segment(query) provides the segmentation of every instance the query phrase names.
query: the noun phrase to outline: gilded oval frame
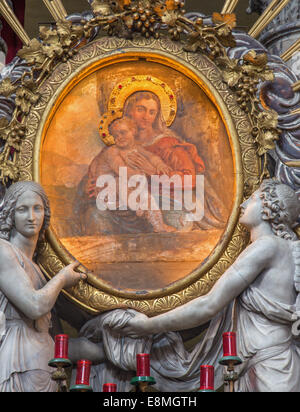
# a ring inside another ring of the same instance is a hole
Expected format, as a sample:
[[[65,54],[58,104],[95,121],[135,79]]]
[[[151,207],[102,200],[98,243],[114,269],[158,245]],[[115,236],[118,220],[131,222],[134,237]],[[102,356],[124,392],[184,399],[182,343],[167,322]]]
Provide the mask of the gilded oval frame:
[[[176,68],[184,68],[188,76],[192,76],[199,86],[205,88],[205,92],[218,108],[226,126],[233,150],[235,169],[236,195],[232,214],[229,220],[222,243],[214,251],[211,257],[199,270],[195,270],[185,278],[161,290],[140,294],[116,290],[89,273],[87,282],[80,281],[79,285],[64,293],[75,303],[92,314],[116,308],[125,307],[135,308],[150,316],[165,312],[207,293],[224,272],[234,261],[249,242],[248,232],[238,223],[239,205],[243,200],[245,191],[254,191],[258,184],[258,177],[261,173],[261,167],[255,144],[251,134],[251,121],[247,114],[237,104],[236,97],[223,80],[221,70],[208,58],[202,54],[185,51],[182,45],[164,37],[157,40],[137,38],[133,40],[106,37],[95,41],[81,48],[75,56],[66,62],[59,65],[39,87],[41,98],[27,116],[27,131],[21,150],[19,161],[20,180],[30,180],[39,181],[39,173],[40,153],[42,137],[51,120],[51,113],[72,87],[93,70],[113,62],[141,58],[160,61]],[[48,277],[52,277],[73,259],[50,229],[44,242],[39,248],[38,263]]]

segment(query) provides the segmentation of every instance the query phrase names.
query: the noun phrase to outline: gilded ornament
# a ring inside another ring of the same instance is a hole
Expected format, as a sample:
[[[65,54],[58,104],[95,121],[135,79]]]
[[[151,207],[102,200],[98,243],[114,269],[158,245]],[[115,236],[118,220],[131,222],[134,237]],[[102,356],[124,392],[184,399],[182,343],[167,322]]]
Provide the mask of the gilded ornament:
[[[103,286],[98,285],[92,274],[89,275],[89,284],[75,288],[71,296],[78,303],[93,313],[101,311],[108,307],[122,307],[128,305],[132,307],[140,306],[141,310],[148,314],[157,313],[161,310],[165,311],[173,307],[184,303],[193,298],[196,293],[204,294],[208,292],[213,283],[213,279],[219,278],[222,274],[222,268],[230,263],[231,258],[225,256],[220,260],[225,263],[218,264],[206,275],[198,281],[196,276],[194,281],[190,281],[190,286],[186,285],[181,291],[173,294],[172,290],[153,294],[153,292],[143,298],[136,299],[135,294],[129,298],[120,292],[116,294],[110,290],[103,289]],[[184,58],[193,63],[198,69],[208,73],[210,78],[215,83],[216,87],[221,87],[222,93],[226,90],[212,63],[200,56],[198,60],[192,59],[192,54],[187,55],[182,48],[178,50],[178,56],[185,56]],[[72,59],[72,67],[75,68],[95,58],[95,53],[99,55],[102,45],[104,48],[102,53],[109,53],[109,43],[106,38],[92,45],[88,46],[89,51],[84,49],[76,56],[76,60]],[[43,110],[51,101],[51,95],[55,92],[56,88],[66,80],[69,75],[67,70],[63,76],[60,69],[57,73],[52,73],[53,83],[50,82],[52,90],[51,94],[44,102],[44,106],[39,109],[39,117],[41,117]],[[48,252],[44,255],[43,262],[43,266],[48,273],[56,273],[55,267],[58,262],[57,257],[54,257],[53,253]],[[230,106],[232,115],[240,122],[242,121],[245,127],[246,118],[243,112],[236,112],[236,102],[230,98],[230,94],[227,90],[226,100],[231,101]],[[161,40],[155,42],[151,42],[151,51],[158,49],[166,53],[170,47],[168,38],[164,42],[162,38]],[[139,47],[139,41],[135,39],[135,43],[127,42],[130,46]],[[249,140],[248,143],[244,146],[243,150],[249,147],[253,147],[253,141]],[[248,240],[246,238],[240,245],[241,249],[247,244]],[[86,61],[78,58],[80,54],[86,57]],[[112,39],[110,47],[113,49],[114,39]],[[244,126],[243,129],[239,128],[240,133],[244,132]],[[255,161],[255,156],[250,159],[251,162]],[[126,42],[122,45],[126,51]],[[47,83],[44,83],[43,87],[48,88]],[[51,259],[55,259],[55,264],[51,263]],[[140,43],[147,48],[141,39]],[[59,82],[57,76],[58,72],[60,73]],[[128,89],[125,88],[124,93],[128,93]],[[250,126],[248,120],[248,130],[251,130]],[[258,168],[253,172],[258,174]],[[122,91],[123,89],[118,88],[118,92]],[[233,249],[237,254],[238,249]],[[198,286],[193,286],[195,281]],[[37,129],[39,124],[35,123]],[[166,300],[164,294],[168,297]],[[33,137],[37,134],[34,132]]]
[[[235,43],[232,31],[236,23],[235,16],[231,14],[222,15],[214,13],[212,25],[206,25],[201,18],[194,22],[184,16],[184,3],[177,0],[155,1],[140,1],[120,0],[113,6],[111,2],[96,0],[91,4],[95,15],[91,20],[73,24],[68,21],[60,21],[53,27],[41,26],[39,40],[33,39],[17,54],[28,63],[28,73],[12,83],[8,78],[0,82],[0,95],[14,98],[16,106],[12,120],[0,119],[0,137],[6,142],[0,155],[1,167],[0,181],[4,183],[22,178],[38,180],[38,147],[42,128],[60,87],[75,79],[79,72],[90,64],[117,54],[117,49],[121,49],[120,57],[133,52],[152,56],[157,55],[176,66],[180,62],[187,64],[209,84],[211,94],[217,96],[218,102],[226,108],[226,119],[230,120],[238,168],[238,176],[236,205],[255,190],[266,173],[266,168],[260,169],[260,161],[278,137],[276,113],[260,109],[257,94],[259,81],[272,80],[272,72],[268,67],[266,56],[252,51],[241,60],[229,59],[225,47],[233,47]],[[235,212],[229,224],[227,245],[208,265],[181,282],[162,291],[154,291],[144,296],[116,291],[102,284],[90,272],[87,284],[82,282],[69,293],[64,292],[77,304],[94,314],[104,310],[120,307],[132,307],[150,315],[166,311],[208,292],[218,278],[246,246],[249,240],[247,233],[236,223],[239,212]],[[50,278],[67,264],[70,256],[50,231],[47,240],[39,252],[38,262]],[[139,89],[152,87],[159,90],[166,123],[171,125],[177,110],[175,95],[172,90],[164,92],[158,78],[144,79]],[[134,81],[125,78],[126,87],[116,90],[116,96],[111,96],[108,115],[118,115],[118,101],[138,88]],[[86,41],[96,27],[110,34],[86,45]]]
[[[0,84],[0,94],[6,97],[8,97],[14,93],[17,87],[16,85],[12,84],[11,80],[9,78],[5,78]]]
[[[112,14],[112,10],[110,5],[109,2],[101,0],[93,0],[93,2],[91,4],[93,10],[95,14],[99,14],[102,16],[107,16]]]

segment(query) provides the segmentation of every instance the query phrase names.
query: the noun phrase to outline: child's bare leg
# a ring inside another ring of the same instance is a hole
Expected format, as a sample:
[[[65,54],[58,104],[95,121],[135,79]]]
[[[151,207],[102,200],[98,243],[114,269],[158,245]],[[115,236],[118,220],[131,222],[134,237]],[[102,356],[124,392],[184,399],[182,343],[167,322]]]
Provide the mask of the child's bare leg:
[[[155,200],[148,191],[148,186],[145,190],[147,191],[148,205],[148,210],[144,210],[140,209],[135,210],[137,216],[139,217],[143,217],[152,225],[154,232],[175,232],[177,229],[164,223],[162,214],[161,210],[156,207],[155,210],[150,209],[156,204]]]

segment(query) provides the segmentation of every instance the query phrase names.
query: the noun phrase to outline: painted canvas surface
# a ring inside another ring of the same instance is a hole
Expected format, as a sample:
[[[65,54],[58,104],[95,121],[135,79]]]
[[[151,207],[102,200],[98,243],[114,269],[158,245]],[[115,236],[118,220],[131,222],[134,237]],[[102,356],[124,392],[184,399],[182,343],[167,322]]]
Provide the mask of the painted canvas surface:
[[[61,242],[76,259],[115,289],[141,291],[161,289],[185,277],[205,262],[221,240],[233,207],[235,191],[233,156],[229,138],[222,119],[217,109],[202,89],[191,79],[174,69],[155,62],[131,61],[108,66],[89,75],[79,82],[64,99],[57,109],[46,132],[42,145],[40,179],[50,199],[52,211],[52,229]],[[195,211],[183,202],[177,207],[179,191],[196,205],[197,189],[202,190],[202,213],[199,218],[190,219],[191,213],[195,216]],[[163,191],[162,186],[158,185],[155,198],[153,194],[153,176],[173,178],[169,193]],[[145,195],[145,207],[125,205],[121,193],[126,189],[127,196],[138,201]],[[145,183],[138,195],[134,186],[128,187],[128,180],[137,176]],[[182,185],[178,190],[175,176],[180,177]],[[114,207],[103,207],[113,200]],[[112,178],[112,185],[107,176]]]

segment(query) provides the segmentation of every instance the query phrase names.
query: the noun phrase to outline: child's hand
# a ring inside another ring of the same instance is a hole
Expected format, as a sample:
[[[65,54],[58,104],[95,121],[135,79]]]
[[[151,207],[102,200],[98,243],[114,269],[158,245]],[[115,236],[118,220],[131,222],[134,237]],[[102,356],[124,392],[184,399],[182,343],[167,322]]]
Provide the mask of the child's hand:
[[[136,152],[134,153],[130,153],[127,158],[128,162],[128,165],[133,168],[137,169],[146,174],[150,176],[155,175],[156,171],[155,167],[143,156],[140,153]]]

